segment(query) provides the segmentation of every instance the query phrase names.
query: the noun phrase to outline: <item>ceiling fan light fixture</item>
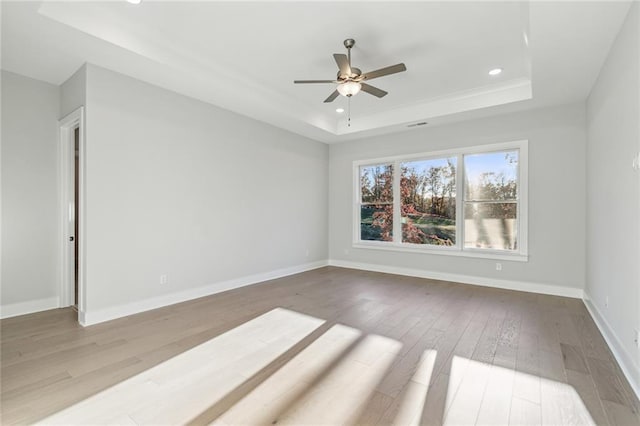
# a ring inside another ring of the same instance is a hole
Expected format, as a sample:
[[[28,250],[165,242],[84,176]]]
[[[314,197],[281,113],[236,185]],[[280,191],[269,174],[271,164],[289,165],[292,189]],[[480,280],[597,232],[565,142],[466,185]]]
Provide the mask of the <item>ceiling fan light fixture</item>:
[[[337,91],[342,95],[346,97],[350,97],[357,94],[361,89],[362,85],[358,82],[352,81],[349,81],[342,83],[337,86]]]

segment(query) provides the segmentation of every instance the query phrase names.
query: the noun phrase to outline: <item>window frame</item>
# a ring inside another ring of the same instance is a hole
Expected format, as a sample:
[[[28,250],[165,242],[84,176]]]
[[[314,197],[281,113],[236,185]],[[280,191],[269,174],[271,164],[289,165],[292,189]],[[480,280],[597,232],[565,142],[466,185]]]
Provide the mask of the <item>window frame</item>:
[[[352,229],[352,247],[357,248],[467,257],[527,262],[528,258],[528,140],[518,140],[508,142],[480,145],[443,150],[354,161],[353,166]],[[491,249],[464,247],[464,234],[465,230],[464,211],[465,198],[464,187],[465,177],[464,156],[505,151],[518,151],[518,181],[517,216],[518,249],[513,251]],[[446,246],[406,243],[402,242],[401,197],[400,192],[401,166],[404,162],[447,158],[456,157],[456,246]],[[360,240],[360,208],[362,201],[360,183],[360,167],[392,163],[393,167],[393,241]]]

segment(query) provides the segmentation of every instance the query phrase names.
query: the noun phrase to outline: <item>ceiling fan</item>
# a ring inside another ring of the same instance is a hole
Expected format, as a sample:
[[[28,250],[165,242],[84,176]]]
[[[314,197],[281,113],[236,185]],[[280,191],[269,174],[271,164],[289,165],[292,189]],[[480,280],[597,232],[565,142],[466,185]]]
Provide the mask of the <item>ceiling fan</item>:
[[[364,82],[384,76],[406,71],[405,63],[401,63],[365,73],[362,73],[360,69],[351,66],[351,49],[355,44],[355,39],[346,39],[343,44],[347,49],[347,55],[343,54],[334,54],[333,56],[337,64],[339,69],[336,80],[294,80],[295,84],[333,83],[339,86],[323,101],[326,103],[332,102],[340,95],[350,97],[356,94],[361,90],[379,98],[383,97],[389,93]]]

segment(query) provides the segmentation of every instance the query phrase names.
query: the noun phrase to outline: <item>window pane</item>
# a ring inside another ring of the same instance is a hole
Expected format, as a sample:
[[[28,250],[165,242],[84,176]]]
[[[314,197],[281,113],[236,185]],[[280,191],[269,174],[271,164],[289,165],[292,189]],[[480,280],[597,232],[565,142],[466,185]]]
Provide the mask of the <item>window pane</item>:
[[[517,203],[481,203],[465,202],[465,229],[464,234],[465,247],[470,248],[483,248],[503,250],[517,250]]]
[[[405,162],[401,164],[401,187],[402,241],[406,243],[441,245],[455,245],[456,207],[456,157]]]
[[[362,205],[361,207],[360,226],[361,232],[360,236],[361,240],[392,241],[393,223],[393,204],[386,204],[384,205]]]
[[[393,166],[390,164],[379,164],[381,165],[363,166],[360,167],[360,185],[361,189],[362,203],[384,203],[393,201]]]
[[[513,200],[517,199],[518,180],[518,151],[508,151],[506,152],[500,152],[466,155],[464,157],[464,162],[466,183],[465,200]]]

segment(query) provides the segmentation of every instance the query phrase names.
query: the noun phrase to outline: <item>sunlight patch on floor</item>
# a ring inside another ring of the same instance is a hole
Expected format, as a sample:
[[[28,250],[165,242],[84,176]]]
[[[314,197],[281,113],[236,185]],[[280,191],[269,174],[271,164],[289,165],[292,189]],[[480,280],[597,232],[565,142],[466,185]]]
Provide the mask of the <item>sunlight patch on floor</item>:
[[[417,368],[409,382],[405,391],[393,424],[398,425],[412,426],[421,424],[423,410],[427,399],[428,391],[437,354],[436,350],[425,350],[422,355]]]
[[[568,384],[540,377],[498,366],[472,360],[464,357],[454,356],[452,361],[444,411],[443,425],[475,424],[488,425],[527,424],[533,423],[552,424],[569,424],[596,425],[584,403],[574,388]]]
[[[124,424],[183,424],[205,410],[268,365],[322,325],[326,321],[286,309],[276,308],[227,332],[53,415],[45,419],[40,423],[53,424],[95,424],[99,423]]]
[[[305,392],[309,385],[321,379],[324,375],[343,354],[362,337],[362,333],[355,329],[340,325],[335,325],[280,369],[244,397],[212,423],[221,425],[232,424],[270,424]]]
[[[394,340],[376,335],[364,335],[358,330],[338,324],[334,326],[214,422],[219,425],[252,424],[353,424],[357,419],[361,410],[379,382],[387,371],[401,348],[401,344]]]

